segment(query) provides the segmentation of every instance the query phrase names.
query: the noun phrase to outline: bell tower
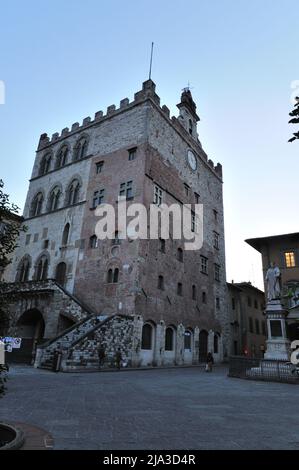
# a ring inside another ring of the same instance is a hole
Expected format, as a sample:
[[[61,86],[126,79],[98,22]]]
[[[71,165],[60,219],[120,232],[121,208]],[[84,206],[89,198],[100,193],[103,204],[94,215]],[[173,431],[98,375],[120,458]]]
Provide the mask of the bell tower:
[[[178,119],[182,125],[191,136],[196,140],[198,139],[197,128],[197,123],[200,119],[196,112],[196,105],[192,97],[191,91],[188,87],[183,90],[181,97],[181,101],[177,106],[180,112]]]

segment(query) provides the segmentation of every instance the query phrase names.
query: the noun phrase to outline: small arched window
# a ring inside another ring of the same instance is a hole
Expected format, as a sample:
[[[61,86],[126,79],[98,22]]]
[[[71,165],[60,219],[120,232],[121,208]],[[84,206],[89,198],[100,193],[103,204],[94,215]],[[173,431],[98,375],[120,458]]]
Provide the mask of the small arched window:
[[[113,281],[113,270],[110,268],[107,273],[107,283],[112,283]]]
[[[59,208],[59,202],[61,194],[60,188],[57,186],[55,187],[54,187],[50,194],[48,208],[49,212],[51,212]]]
[[[71,183],[67,191],[67,205],[72,205],[76,204],[79,200],[79,194],[80,184],[78,180],[76,179],[74,179]]]
[[[178,248],[177,253],[177,257],[178,261],[183,262],[183,252],[182,248]]]
[[[98,240],[96,235],[94,235],[90,237],[89,244],[90,248],[94,249],[98,247],[97,246]]]
[[[82,137],[77,143],[74,149],[74,161],[80,160],[80,159],[84,158],[87,154],[87,150],[88,144],[87,139],[86,137]]]
[[[55,278],[58,283],[62,286],[64,286],[66,281],[66,270],[67,268],[66,263],[62,262],[58,264],[56,268],[56,273]]]
[[[45,174],[49,172],[51,163],[52,155],[49,153],[42,158],[39,169],[39,176],[45,175]]]
[[[115,268],[113,276],[113,283],[118,283],[119,275],[119,269],[117,268]]]
[[[36,268],[36,273],[35,278],[37,281],[46,280],[48,276],[48,260],[47,256],[43,255],[44,256],[41,256],[37,263]]]
[[[158,280],[158,289],[163,290],[164,290],[164,277],[161,275],[159,275]]]
[[[174,332],[173,328],[169,327],[166,329],[165,336],[165,350],[168,351],[173,351],[174,347]]]
[[[68,244],[70,228],[70,224],[68,223],[67,223],[64,228],[62,236],[62,246],[66,246]]]
[[[142,336],[141,349],[150,350],[152,349],[153,337],[153,329],[152,325],[148,324],[144,324],[142,330]]]
[[[59,150],[56,157],[56,168],[60,168],[64,166],[67,162],[68,153],[68,149],[67,145],[63,145]]]
[[[207,302],[207,297],[206,292],[202,292],[202,303],[206,304],[205,303]]]
[[[31,260],[29,256],[25,256],[21,261],[17,271],[16,281],[19,282],[24,282],[28,281],[29,277],[29,273],[31,265]]]
[[[43,195],[40,191],[34,198],[31,205],[30,216],[33,217],[41,214],[43,202]]]
[[[196,287],[195,285],[192,285],[192,300],[196,300],[197,296]]]

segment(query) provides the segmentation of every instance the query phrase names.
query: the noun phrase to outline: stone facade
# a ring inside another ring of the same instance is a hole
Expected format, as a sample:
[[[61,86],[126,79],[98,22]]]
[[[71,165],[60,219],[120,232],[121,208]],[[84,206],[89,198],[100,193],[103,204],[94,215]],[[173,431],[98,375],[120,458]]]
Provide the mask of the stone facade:
[[[230,314],[231,336],[232,337],[230,354],[235,355],[245,355],[251,357],[263,357],[266,344],[266,328],[265,305],[265,299],[264,292],[253,286],[247,281],[242,283],[228,283],[229,307]]]
[[[29,230],[21,236],[15,257],[10,282],[18,280],[24,258],[30,261],[30,268],[27,281],[54,278],[64,287],[66,293],[86,305],[87,310],[96,316],[124,315],[136,319],[133,328],[140,342],[138,353],[130,351],[136,365],[194,363],[204,361],[208,350],[214,353],[217,362],[227,357],[230,347],[230,331],[225,268],[224,226],[222,190],[222,167],[208,159],[198,138],[196,106],[188,89],[183,92],[179,106],[179,117],[170,117],[168,108],[160,105],[160,99],[155,91],[155,84],[149,79],[130,103],[128,99],[122,100],[118,109],[113,105],[108,107],[107,113],[97,112],[94,119],[86,118],[81,126],[77,123],[50,138],[44,133],[40,138],[24,211],[25,223]],[[110,203],[117,209],[117,200],[122,184],[130,183],[131,191],[126,204],[141,203],[147,208],[153,203],[155,187],[159,187],[165,204],[191,204],[202,203],[204,213],[203,246],[198,252],[184,250],[181,241],[169,238],[161,250],[161,240],[136,240],[130,239],[100,240],[94,240],[96,222],[94,196],[103,195],[102,202]],[[58,320],[60,307],[51,303],[52,323]],[[92,344],[82,337],[80,348],[90,351]],[[117,271],[116,283],[108,281],[108,270]],[[192,168],[187,158],[191,150],[197,166]],[[105,335],[101,327],[96,335],[104,342]],[[163,278],[163,289],[158,284],[159,276]],[[54,328],[45,326],[55,337]]]

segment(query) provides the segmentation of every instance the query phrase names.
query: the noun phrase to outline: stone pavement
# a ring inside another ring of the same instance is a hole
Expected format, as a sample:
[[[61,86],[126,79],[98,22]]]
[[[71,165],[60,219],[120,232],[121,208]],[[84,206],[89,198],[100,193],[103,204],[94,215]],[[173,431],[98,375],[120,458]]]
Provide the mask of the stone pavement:
[[[299,431],[298,386],[289,384],[257,382],[228,378],[224,367],[217,368],[210,374],[205,373],[202,368],[173,369],[123,372],[83,374],[58,374],[25,366],[12,366],[7,394],[0,402],[0,420],[21,422],[44,429],[54,438],[54,449],[211,449],[299,449]]]

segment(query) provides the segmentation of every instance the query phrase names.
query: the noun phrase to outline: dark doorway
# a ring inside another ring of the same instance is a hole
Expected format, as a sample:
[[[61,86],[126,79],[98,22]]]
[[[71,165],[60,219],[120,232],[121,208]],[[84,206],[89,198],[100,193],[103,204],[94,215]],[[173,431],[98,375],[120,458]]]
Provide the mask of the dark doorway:
[[[34,353],[37,345],[43,342],[44,335],[45,325],[43,317],[41,313],[38,309],[30,309],[23,313],[17,322],[17,326],[15,336],[22,338],[22,343],[20,349],[13,349],[12,353],[7,353],[7,362],[15,362],[31,364],[33,359]]]
[[[299,340],[299,323],[295,322],[297,323],[293,323],[289,324],[288,325],[287,329],[288,337],[290,341]]]
[[[199,362],[205,362],[207,357],[208,349],[208,333],[206,330],[202,330],[199,335]]]

